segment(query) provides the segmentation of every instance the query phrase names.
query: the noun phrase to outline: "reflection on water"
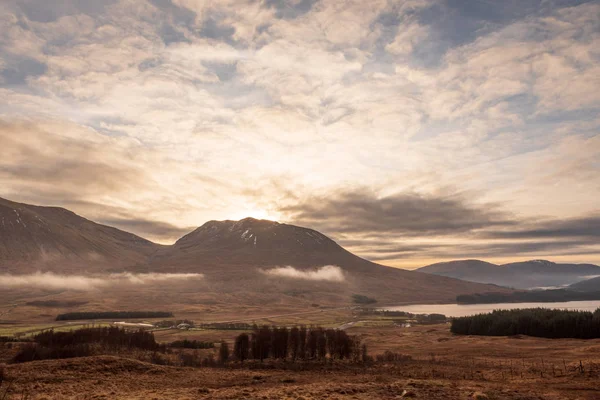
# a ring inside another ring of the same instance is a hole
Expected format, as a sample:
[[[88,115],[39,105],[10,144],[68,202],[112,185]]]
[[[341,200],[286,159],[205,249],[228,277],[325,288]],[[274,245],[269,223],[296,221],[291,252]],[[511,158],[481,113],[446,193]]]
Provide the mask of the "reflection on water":
[[[430,304],[420,305],[392,306],[379,308],[380,310],[403,311],[418,314],[426,314],[437,313],[446,315],[448,317],[458,317],[490,312],[494,310],[502,309],[537,308],[564,309],[588,311],[594,311],[600,307],[600,301],[572,301],[572,302],[524,303],[506,303],[484,304],[469,304],[465,305],[459,304],[438,304],[434,305]]]

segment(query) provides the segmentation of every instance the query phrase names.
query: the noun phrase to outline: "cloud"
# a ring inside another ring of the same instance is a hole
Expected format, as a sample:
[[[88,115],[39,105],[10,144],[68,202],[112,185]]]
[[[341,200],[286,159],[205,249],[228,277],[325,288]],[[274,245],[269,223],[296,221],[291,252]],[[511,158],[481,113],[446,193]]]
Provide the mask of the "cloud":
[[[41,3],[34,0],[26,0],[18,1],[8,0],[9,3],[16,4],[25,14],[31,21],[47,23],[54,21],[65,16],[81,13],[96,15],[104,12],[105,8],[117,2],[119,0],[105,0],[83,1],[78,0],[50,1]]]
[[[599,193],[600,55],[599,5],[592,1],[528,2],[392,1],[382,0],[264,1],[260,2],[176,0],[33,1],[7,0],[0,16],[0,138],[3,149],[0,166],[3,196],[16,200],[65,206],[89,218],[108,222],[167,243],[190,225],[198,226],[208,220],[242,217],[253,208],[282,209],[281,217],[324,230],[342,240],[365,240],[365,231],[373,238],[379,228],[398,242],[410,239],[428,244],[432,236],[452,245],[473,238],[474,231],[501,231],[513,221],[529,223],[545,215],[558,220],[596,211]],[[424,246],[420,250],[399,252],[399,257],[423,257],[437,249]],[[334,206],[355,207],[357,227]],[[279,189],[255,190],[257,182],[282,181]],[[466,196],[445,195],[447,186]],[[518,240],[478,237],[480,241]],[[323,218],[325,212],[332,212],[331,223]]]
[[[297,279],[319,281],[324,281],[341,282],[345,281],[345,275],[340,267],[331,265],[327,265],[313,270],[299,270],[291,266],[282,267],[278,267],[266,270],[261,270],[262,273],[269,276]]]
[[[200,35],[207,38],[212,39],[219,40],[227,42],[232,42],[235,31],[235,27],[226,25],[219,21],[213,17],[208,17],[203,23],[200,31]]]
[[[97,222],[107,225],[116,227],[122,230],[133,232],[142,232],[145,237],[149,237],[160,242],[168,242],[173,241],[174,238],[179,238],[194,230],[197,227],[184,227],[182,228],[167,222],[156,221],[144,219],[116,219],[101,219]]]
[[[88,276],[66,275],[59,275],[51,273],[38,273],[26,275],[0,275],[0,287],[11,288],[37,288],[55,290],[63,289],[64,290],[87,291],[117,284],[130,284],[141,285],[162,282],[187,281],[191,279],[199,279],[203,278],[203,274],[185,273],[167,273],[163,274],[157,273],[140,274],[128,273],[113,274],[106,276]]]
[[[499,225],[506,225],[511,223],[507,216],[493,206],[478,206],[472,205],[459,195],[441,196],[410,194],[403,193],[389,196],[381,196],[364,189],[333,193],[317,198],[309,198],[300,203],[283,207],[280,211],[289,215],[292,221],[302,225],[311,226],[329,232],[385,235],[392,234],[409,236],[454,234]]]
[[[204,274],[194,273],[141,273],[137,274],[124,272],[126,273],[113,274],[109,275],[109,279],[124,280],[133,284],[146,284],[155,282],[174,281],[186,281],[192,279],[202,279]]]
[[[307,13],[313,6],[317,0],[303,0],[292,2],[285,0],[267,0],[264,4],[268,7],[272,7],[276,10],[276,14],[277,18],[291,19],[296,18],[302,15]]]
[[[550,238],[567,238],[571,237],[578,238],[586,238],[597,241],[600,236],[600,215],[595,214],[588,216],[563,220],[551,220],[538,222],[507,231],[491,232],[485,236],[493,238],[512,239]]]
[[[61,184],[63,190],[74,192],[88,190],[98,193],[105,193],[122,189],[143,178],[143,171],[129,162],[125,156],[132,146],[124,141],[117,143],[90,130],[71,123],[62,123],[50,120],[38,123],[25,120],[0,120],[0,139],[3,145],[3,156],[0,162],[0,175],[7,179],[17,179],[26,184],[40,184],[44,181],[48,187]]]
[[[8,86],[24,84],[26,83],[28,77],[33,76],[39,76],[44,74],[47,70],[47,66],[44,64],[33,59],[25,59],[5,64],[0,72],[0,76],[4,85]]]

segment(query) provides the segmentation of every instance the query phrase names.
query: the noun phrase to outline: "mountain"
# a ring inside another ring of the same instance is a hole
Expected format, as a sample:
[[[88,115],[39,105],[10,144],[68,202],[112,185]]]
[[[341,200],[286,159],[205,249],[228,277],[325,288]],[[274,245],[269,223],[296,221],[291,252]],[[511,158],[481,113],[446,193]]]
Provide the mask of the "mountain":
[[[144,261],[161,246],[133,234],[87,220],[64,208],[37,206],[13,202],[0,197],[0,264],[6,271],[18,266],[21,273],[26,268],[37,268],[57,264],[65,267],[75,262],[82,269],[97,266],[133,264]]]
[[[432,274],[453,277],[458,279],[462,279],[479,282],[488,280],[491,277],[497,277],[502,275],[502,271],[498,267],[498,265],[479,260],[471,259],[466,260],[458,260],[446,262],[435,263],[418,269],[418,271]]]
[[[587,279],[591,276],[600,275],[600,267],[592,264],[560,264],[544,260],[534,260],[498,265],[478,260],[461,260],[434,264],[418,269],[418,271],[442,276],[446,276],[481,283],[488,283],[522,289],[564,286]]]
[[[213,265],[219,267],[223,265],[252,265],[262,267],[291,265],[297,268],[310,268],[315,266],[341,263],[354,268],[365,268],[364,260],[357,257],[344,249],[328,237],[314,230],[276,222],[251,218],[246,218],[239,221],[210,221],[177,241],[166,253],[169,262],[188,264],[194,260],[202,259],[202,267],[205,272]]]
[[[222,293],[233,293],[239,290],[250,292],[271,292],[277,287],[282,293],[296,293],[302,295],[315,295],[319,292],[319,297],[348,299],[354,294],[361,294],[376,298],[379,302],[432,301],[454,301],[457,294],[503,290],[496,287],[483,285],[384,266],[363,259],[347,251],[331,239],[315,230],[271,221],[247,218],[239,221],[210,221],[177,241],[174,245],[158,253],[149,264],[149,270],[167,272],[202,272],[210,282],[219,282]],[[343,282],[314,279],[293,279],[267,273],[274,268],[291,266],[301,273],[316,273],[321,266],[338,266],[344,277]]]
[[[582,292],[600,292],[600,276],[598,276],[593,278],[578,282],[570,285],[569,289]]]
[[[166,296],[171,302],[175,297],[189,296],[187,301],[262,304],[294,303],[349,304],[353,295],[357,294],[375,298],[379,303],[420,302],[452,302],[460,294],[505,290],[497,287],[383,266],[363,259],[347,251],[325,235],[311,229],[270,221],[248,218],[238,221],[210,221],[180,239],[172,246],[160,246],[132,234],[92,222],[62,208],[33,206],[2,200],[0,204],[0,265],[4,270],[20,273],[31,272],[40,269],[62,274],[123,272],[144,273],[200,273],[204,275],[202,282],[188,288],[186,294],[173,286],[171,290],[143,294],[153,301]],[[143,298],[133,288],[127,295],[139,302]],[[272,269],[279,267],[289,267],[287,273]],[[335,277],[327,276],[333,270]]]

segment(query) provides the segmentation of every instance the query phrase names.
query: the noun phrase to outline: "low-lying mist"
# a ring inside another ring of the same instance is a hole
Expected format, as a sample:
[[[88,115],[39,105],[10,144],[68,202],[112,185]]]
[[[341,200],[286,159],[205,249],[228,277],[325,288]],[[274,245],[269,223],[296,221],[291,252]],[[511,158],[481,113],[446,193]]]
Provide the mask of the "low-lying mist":
[[[10,275],[6,274],[0,275],[0,287],[9,288],[30,288],[53,289],[66,289],[82,291],[91,290],[117,284],[127,284],[142,285],[156,282],[175,281],[203,278],[203,274],[191,273],[120,273],[97,276],[65,275],[59,275],[48,272],[44,273],[38,273],[22,275]]]
[[[327,265],[313,270],[300,270],[293,267],[292,266],[278,267],[266,270],[261,270],[262,273],[271,276],[285,277],[289,278],[298,279],[320,281],[326,281],[341,282],[345,281],[344,273],[340,267],[332,265]]]

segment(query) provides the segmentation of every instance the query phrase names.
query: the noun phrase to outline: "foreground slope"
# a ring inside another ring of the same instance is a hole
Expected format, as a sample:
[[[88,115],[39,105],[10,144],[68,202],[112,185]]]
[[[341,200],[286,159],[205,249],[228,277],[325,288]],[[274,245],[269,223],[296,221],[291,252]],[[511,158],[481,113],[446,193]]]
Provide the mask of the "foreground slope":
[[[335,361],[311,368],[299,362],[272,364],[242,368],[234,361],[231,367],[203,368],[157,365],[135,359],[133,354],[108,355],[59,360],[36,361],[6,366],[5,386],[0,386],[0,397],[10,382],[14,391],[11,399],[20,399],[24,392],[31,400],[52,399],[271,399],[394,399],[405,398],[441,400],[491,399],[504,400],[598,400],[600,371],[600,340],[546,339],[521,336],[509,338],[453,335],[445,325],[424,325],[403,329],[393,326],[364,326],[347,328],[348,334],[358,336],[366,344],[370,355],[377,356],[387,350],[411,356],[412,360],[364,366]],[[226,340],[233,348],[233,339],[240,331],[215,331],[215,341]],[[206,341],[202,331],[186,331],[181,337]],[[4,348],[0,356],[9,355],[12,350]],[[150,355],[137,353],[137,357],[148,360]],[[579,371],[580,360],[586,373]],[[157,336],[168,331],[159,331]]]
[[[459,260],[434,264],[421,268],[417,271],[443,276],[458,278],[474,282],[487,283],[522,289],[541,287],[565,286],[587,279],[591,276],[600,275],[600,266],[589,264],[561,264],[543,260],[534,260],[498,265],[478,260]]]
[[[95,271],[104,269],[108,265],[127,265],[145,261],[147,257],[157,250],[160,246],[133,234],[90,221],[66,209],[57,207],[43,207],[14,202],[0,198],[0,265],[8,270],[16,269],[20,272],[35,269],[50,269],[63,273],[69,265],[78,264],[78,269]]]

